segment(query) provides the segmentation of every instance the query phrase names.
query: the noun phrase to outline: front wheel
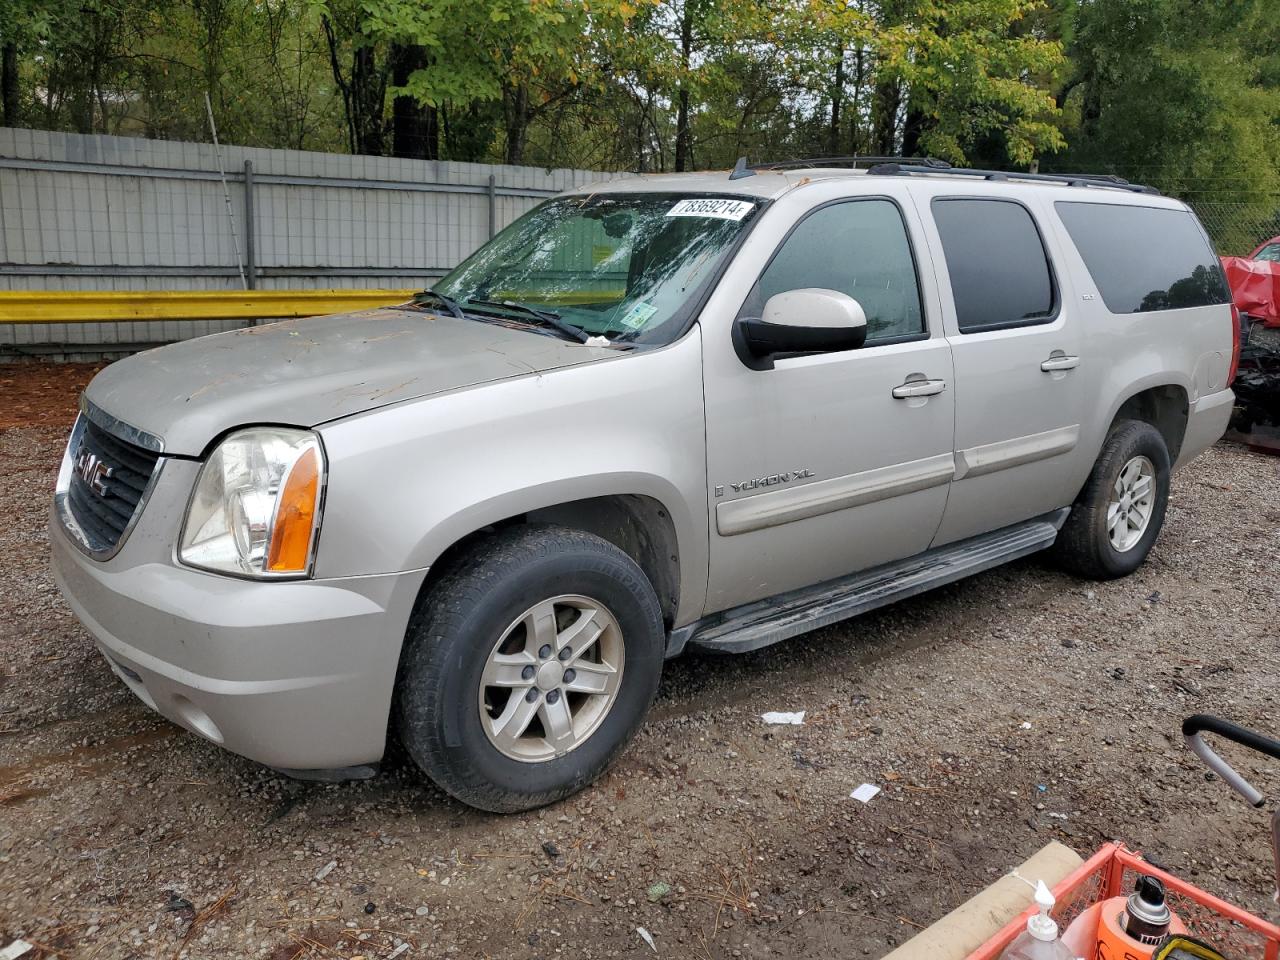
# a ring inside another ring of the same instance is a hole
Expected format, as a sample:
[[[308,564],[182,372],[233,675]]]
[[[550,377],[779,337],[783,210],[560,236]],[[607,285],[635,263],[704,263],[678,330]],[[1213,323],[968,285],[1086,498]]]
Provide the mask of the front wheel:
[[[1063,567],[1079,575],[1094,579],[1111,579],[1125,576],[1137,569],[1147,557],[1161,529],[1168,502],[1171,468],[1170,455],[1162,434],[1147,422],[1127,420],[1113,426],[1101,453],[1052,550]]]
[[[634,735],[656,692],[662,668],[665,635],[658,598],[643,572],[624,552],[592,534],[556,527],[518,527],[482,541],[424,596],[410,626],[398,684],[398,725],[402,742],[418,766],[438,785],[467,804],[493,812],[513,812],[545,805],[576,792],[597,778]]]

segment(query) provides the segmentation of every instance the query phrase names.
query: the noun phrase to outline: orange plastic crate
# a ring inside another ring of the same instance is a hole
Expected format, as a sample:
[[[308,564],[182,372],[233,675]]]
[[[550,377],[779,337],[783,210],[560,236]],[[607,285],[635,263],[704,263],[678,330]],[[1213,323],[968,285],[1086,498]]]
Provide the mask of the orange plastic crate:
[[[1117,895],[1132,892],[1137,874],[1159,878],[1167,888],[1169,906],[1186,926],[1190,934],[1207,942],[1231,960],[1254,958],[1261,960],[1280,960],[1280,926],[1261,919],[1155,867],[1119,843],[1111,843],[1102,847],[1087,861],[1052,889],[1056,900],[1053,916],[1063,931],[1079,915],[1092,905]],[[1037,909],[1033,904],[969,956],[967,960],[994,960],[1026,926],[1026,921]]]

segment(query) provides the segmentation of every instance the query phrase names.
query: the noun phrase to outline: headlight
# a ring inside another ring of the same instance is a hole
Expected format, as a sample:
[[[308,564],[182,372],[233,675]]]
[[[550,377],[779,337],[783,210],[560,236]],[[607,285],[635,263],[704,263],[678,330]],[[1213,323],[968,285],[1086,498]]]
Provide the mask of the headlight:
[[[228,435],[202,466],[184,525],[178,557],[183,563],[208,570],[258,578],[293,577],[309,574],[318,529],[325,478],[325,462],[318,436],[310,431],[276,427],[253,427]]]

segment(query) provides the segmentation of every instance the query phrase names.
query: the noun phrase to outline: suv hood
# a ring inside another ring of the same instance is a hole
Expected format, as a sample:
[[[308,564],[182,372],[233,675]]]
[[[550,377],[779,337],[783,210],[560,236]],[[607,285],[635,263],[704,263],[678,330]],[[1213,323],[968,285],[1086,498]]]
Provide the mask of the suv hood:
[[[411,309],[381,309],[298,320],[287,320],[171,344],[118,361],[97,374],[85,392],[86,398],[113,418],[162,438],[165,453],[197,457],[218,434],[240,425],[270,423],[308,427],[389,404],[470,386],[618,356],[613,348],[588,346],[540,334],[536,329],[452,317]]]

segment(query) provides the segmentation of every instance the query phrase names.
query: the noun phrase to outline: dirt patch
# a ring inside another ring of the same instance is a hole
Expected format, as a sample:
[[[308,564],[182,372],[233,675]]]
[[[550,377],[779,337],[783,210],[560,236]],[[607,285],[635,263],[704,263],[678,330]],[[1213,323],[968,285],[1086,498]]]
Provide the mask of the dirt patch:
[[[1176,873],[1263,916],[1274,916],[1265,818],[1213,781],[1179,742],[1178,722],[1193,712],[1213,712],[1277,734],[1280,477],[1276,461],[1232,446],[1218,446],[1177,476],[1166,528],[1148,565],[1128,579],[1099,585],[1068,578],[1033,558],[753,655],[734,658],[689,657],[669,664],[652,719],[611,773],[577,797],[541,812],[508,817],[482,815],[448,800],[398,760],[372,781],[334,786],[293,782],[177,729],[145,708],[118,682],[56,592],[47,567],[46,514],[66,425],[0,432],[0,588],[6,597],[0,649],[0,946],[19,933],[46,946],[31,957],[389,957],[415,957],[586,958],[651,956],[636,928],[649,930],[662,958],[876,957],[903,941],[1053,838],[1084,852],[1121,837]],[[1280,785],[1275,764],[1223,749],[1263,790]],[[761,711],[808,710],[803,727],[766,727]],[[865,780],[884,790],[867,806],[848,797]]]
[[[106,364],[98,363],[71,363],[61,364],[32,362],[26,363],[0,364],[0,429],[18,426],[62,426],[70,423],[77,411],[80,394],[91,379]]]

